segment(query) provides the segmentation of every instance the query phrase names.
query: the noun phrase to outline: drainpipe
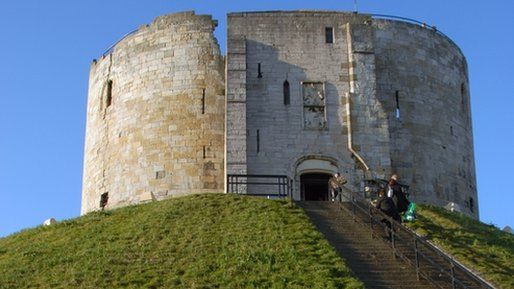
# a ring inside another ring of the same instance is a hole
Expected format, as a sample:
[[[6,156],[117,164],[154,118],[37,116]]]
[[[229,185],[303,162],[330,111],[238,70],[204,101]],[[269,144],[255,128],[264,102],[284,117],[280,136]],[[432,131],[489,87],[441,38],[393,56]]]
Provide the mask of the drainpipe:
[[[371,173],[369,167],[364,160],[353,147],[352,129],[351,112],[351,96],[355,94],[355,75],[354,62],[352,58],[353,53],[352,46],[352,41],[350,24],[348,23],[346,26],[347,41],[348,57],[348,63],[349,85],[349,93],[346,94],[347,102],[346,100],[347,122],[347,128],[348,149],[357,160],[362,164],[365,169],[364,173],[367,175],[367,173]]]
[[[355,151],[353,147],[352,132],[351,112],[350,99],[350,95],[353,93],[348,93],[346,94],[347,100],[346,106],[347,114],[347,127],[348,127],[347,131],[348,147],[349,151],[353,154],[358,161],[363,165],[365,169],[365,173],[369,171],[369,167],[361,156]]]

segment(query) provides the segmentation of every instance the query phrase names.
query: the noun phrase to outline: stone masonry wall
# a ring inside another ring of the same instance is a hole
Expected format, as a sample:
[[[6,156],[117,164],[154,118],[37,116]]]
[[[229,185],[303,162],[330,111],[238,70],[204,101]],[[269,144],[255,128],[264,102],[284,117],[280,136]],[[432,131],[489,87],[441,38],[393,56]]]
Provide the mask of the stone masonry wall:
[[[478,210],[471,126],[469,86],[466,61],[460,50],[451,40],[431,29],[399,21],[376,19],[364,14],[324,11],[276,11],[268,12],[230,13],[228,19],[226,66],[213,33],[216,23],[210,16],[186,12],[162,16],[122,40],[102,58],[93,62],[90,72],[82,201],[82,214],[99,208],[100,194],[109,192],[109,208],[194,193],[226,191],[225,174],[247,174],[286,175],[294,180],[294,199],[301,199],[300,176],[305,173],[332,173],[339,170],[349,181],[348,188],[362,190],[364,178],[387,178],[393,171],[399,174],[402,182],[410,185],[413,201],[441,206],[451,201],[460,205],[467,214],[478,217]]]
[[[94,62],[91,67],[89,87],[82,202],[82,213],[99,209],[100,194],[109,192],[109,200],[107,208],[111,208],[179,195],[204,192],[222,192],[224,188],[224,65],[216,39],[212,36],[216,23],[208,16],[186,12],[158,17],[149,25],[143,26],[135,33],[125,38],[115,46],[111,53]]]
[[[416,201],[441,206],[451,202],[459,204],[465,213],[478,217],[478,207],[475,176],[470,107],[466,59],[458,47],[449,39],[433,31],[419,26],[396,21],[382,20],[374,20],[376,40],[375,44],[377,75],[377,96],[387,112],[392,150],[392,170],[398,172],[403,180],[410,185]],[[400,113],[398,119],[395,114],[396,104],[397,94]]]
[[[350,82],[349,67],[352,61],[349,56],[347,38],[347,23],[359,25],[363,23],[370,17],[349,13],[327,12],[258,12],[254,13],[231,13],[228,17],[228,62],[227,91],[231,93],[234,89],[231,71],[246,69],[244,104],[246,112],[246,132],[242,126],[231,126],[232,123],[240,123],[241,116],[231,119],[236,113],[227,105],[227,129],[229,134],[238,134],[246,137],[246,164],[248,174],[274,174],[287,175],[296,180],[295,198],[300,199],[299,182],[300,172],[296,171],[302,161],[316,159],[328,161],[340,171],[351,181],[350,187],[358,188],[364,176],[359,164],[355,161],[347,147],[348,143],[346,122],[347,114],[346,105]],[[365,65],[359,72],[362,80],[359,84],[359,93],[354,94],[358,99],[353,100],[356,131],[362,134],[357,139],[366,157],[382,153],[384,157],[368,158],[374,168],[381,167],[380,172],[389,169],[389,153],[386,141],[378,143],[375,137],[381,135],[383,139],[388,140],[388,130],[367,125],[367,117],[374,108],[369,105],[375,97],[366,94],[374,92],[374,71],[368,76]],[[312,89],[324,90],[325,123],[318,127],[313,126],[307,127],[306,121],[320,122],[316,117],[312,119],[304,105],[305,83],[312,83]],[[231,44],[237,39],[244,39],[246,47],[238,56],[238,61],[231,53]],[[290,103],[284,104],[284,81],[289,83],[290,93]],[[326,43],[326,27],[333,28],[333,43]],[[374,41],[372,37],[364,39],[357,33],[356,42]],[[228,173],[237,172],[236,167],[227,162]],[[234,140],[227,138],[227,147],[231,147]],[[368,135],[374,138],[364,137],[363,129]],[[227,158],[231,159],[231,152],[227,151]],[[373,80],[371,84],[365,80],[369,78]],[[228,102],[232,98],[229,93]],[[383,165],[379,160],[385,160]],[[382,144],[386,148],[379,148]]]
[[[227,105],[227,134],[227,159],[239,159],[238,166],[227,161],[228,173],[236,172],[243,167],[250,174],[285,174],[296,181],[295,199],[300,199],[299,189],[301,161],[312,159],[325,160],[351,180],[350,188],[361,189],[363,177],[387,178],[393,171],[399,174],[403,182],[411,185],[412,197],[416,202],[444,205],[451,201],[460,205],[469,215],[478,216],[466,61],[458,47],[446,37],[430,29],[398,21],[375,19],[362,14],[316,11],[230,13],[228,17],[228,46],[227,81],[228,100],[239,95],[238,104]],[[306,113],[304,83],[311,83],[310,90],[323,90],[325,116]],[[325,43],[326,27],[333,27],[333,43]],[[284,101],[285,80],[290,88],[290,104]],[[363,174],[363,165],[370,168],[370,174]],[[320,124],[317,129],[312,127],[312,122]],[[236,40],[238,49],[230,48]],[[235,135],[239,136],[237,143],[233,141]],[[320,167],[318,172],[329,172]]]

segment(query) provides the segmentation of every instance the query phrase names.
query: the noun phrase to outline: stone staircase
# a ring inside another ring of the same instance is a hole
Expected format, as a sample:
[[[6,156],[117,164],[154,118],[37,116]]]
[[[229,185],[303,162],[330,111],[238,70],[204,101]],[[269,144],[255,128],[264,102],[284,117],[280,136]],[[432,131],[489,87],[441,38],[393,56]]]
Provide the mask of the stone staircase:
[[[340,204],[338,203],[314,201],[304,201],[297,204],[304,209],[304,210],[318,229],[346,262],[357,278],[363,282],[366,288],[375,289],[396,289],[439,288],[422,278],[418,281],[415,269],[400,259],[394,257],[391,247],[385,242],[379,239],[385,238],[385,233],[377,232],[373,238],[368,224],[362,219],[354,221],[352,215],[341,209]]]

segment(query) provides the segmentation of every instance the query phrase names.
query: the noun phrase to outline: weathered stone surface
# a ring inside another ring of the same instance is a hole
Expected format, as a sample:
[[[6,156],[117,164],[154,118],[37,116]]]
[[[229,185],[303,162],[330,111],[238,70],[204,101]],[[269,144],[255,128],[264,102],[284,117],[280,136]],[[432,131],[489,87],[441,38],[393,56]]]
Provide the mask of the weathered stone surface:
[[[415,201],[443,206],[450,202],[458,204],[464,213],[478,217],[478,208],[471,122],[469,87],[466,60],[459,48],[448,38],[429,29],[407,23],[385,20],[374,20],[377,80],[377,98],[387,114],[387,123],[390,134],[391,156],[391,168],[400,174],[406,183],[411,184]],[[400,118],[395,117],[396,91],[398,91]]]
[[[279,11],[272,12],[231,13],[228,17],[228,39],[227,80],[228,102],[235,99],[235,95],[245,95],[237,105],[227,105],[227,158],[240,160],[226,163],[228,172],[235,172],[243,166],[249,174],[272,174],[287,175],[295,180],[294,198],[301,199],[300,175],[305,172],[317,172],[330,173],[337,169],[350,180],[349,187],[362,190],[362,180],[371,175],[363,173],[360,157],[375,177],[387,178],[393,171],[401,175],[401,181],[411,185],[413,201],[443,206],[451,201],[461,206],[466,214],[478,216],[466,61],[460,50],[452,41],[430,29],[398,21],[372,19],[368,15],[323,11]],[[324,84],[324,106],[306,114],[302,82]],[[306,167],[301,163],[314,159],[329,161],[335,166]],[[288,81],[290,89],[290,104],[283,104],[283,82]],[[333,27],[333,43],[325,43],[326,27]],[[247,76],[243,87],[241,75]],[[350,140],[355,153],[349,151]]]
[[[143,27],[117,44],[111,53],[92,64],[89,85],[82,205],[82,214],[99,208],[99,198],[102,193],[109,192],[108,208],[193,193],[223,191],[224,181],[224,64],[217,42],[212,33],[216,23],[208,16],[187,12],[158,17],[152,24]],[[107,107],[108,81],[112,81],[111,104]],[[209,170],[203,169],[207,163]]]
[[[225,68],[213,31],[215,24],[211,17],[187,12],[162,16],[118,43],[110,53],[92,64],[89,85],[82,213],[98,209],[99,195],[109,191],[108,208],[200,192],[224,192],[226,174],[269,174],[286,175],[294,180],[294,198],[302,200],[300,175],[310,172],[332,173],[339,170],[349,181],[348,188],[363,189],[363,179],[371,177],[387,178],[393,171],[400,175],[401,181],[410,185],[414,201],[442,206],[453,201],[466,213],[477,217],[478,213],[466,60],[457,46],[448,38],[430,29],[398,21],[374,19],[364,14],[322,11],[232,13],[228,15],[227,52]]]

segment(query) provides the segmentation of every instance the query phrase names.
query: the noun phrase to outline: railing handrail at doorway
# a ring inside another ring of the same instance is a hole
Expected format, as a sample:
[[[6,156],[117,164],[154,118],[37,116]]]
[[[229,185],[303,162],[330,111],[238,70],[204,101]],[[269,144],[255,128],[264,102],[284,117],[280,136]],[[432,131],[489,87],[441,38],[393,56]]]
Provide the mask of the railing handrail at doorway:
[[[244,195],[267,197],[268,198],[272,197],[285,198],[292,200],[292,196],[293,180],[286,175],[277,175],[243,174],[227,174],[227,193],[232,193]],[[248,192],[248,188],[247,185],[259,185],[272,187],[276,185],[277,191],[267,192]]]

